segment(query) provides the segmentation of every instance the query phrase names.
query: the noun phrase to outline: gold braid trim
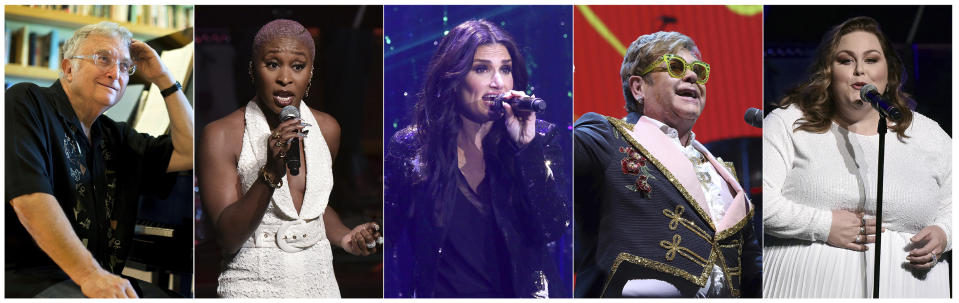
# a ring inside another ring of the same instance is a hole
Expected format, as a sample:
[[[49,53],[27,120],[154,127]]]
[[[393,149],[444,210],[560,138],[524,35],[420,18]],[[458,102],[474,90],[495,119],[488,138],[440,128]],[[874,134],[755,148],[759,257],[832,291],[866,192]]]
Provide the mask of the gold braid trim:
[[[686,220],[681,216],[685,209],[682,205],[676,205],[675,210],[663,209],[662,213],[667,217],[671,219],[668,226],[672,230],[677,230],[679,222]]]
[[[738,246],[738,251],[739,257],[737,258],[740,264],[736,267],[728,267],[726,263],[726,259],[719,246],[715,247],[715,250],[719,253],[719,257],[722,262],[716,262],[720,267],[726,276],[726,283],[730,290],[731,295],[734,297],[741,297],[741,290],[734,287],[732,283],[732,277],[735,276],[740,280],[742,257],[742,246],[741,242],[737,240],[733,240],[731,244],[721,246],[724,248],[729,248]]]
[[[645,148],[629,135],[629,130],[633,129],[633,125],[625,122],[617,118],[606,116],[607,120],[621,133],[623,134],[623,138],[630,144],[635,147],[651,162],[659,169],[696,211],[699,215],[709,226],[712,230],[716,230],[716,228],[710,217],[704,210],[699,207],[698,203],[689,193],[676,177],[671,174],[659,160],[651,155]]]
[[[735,180],[738,180],[738,178],[734,164],[734,162],[726,161],[722,161],[724,162],[721,162],[733,176]]]
[[[660,241],[659,246],[667,250],[665,255],[666,261],[674,261],[676,253],[678,253],[683,256],[701,266],[705,266],[708,261],[691,250],[685,247],[679,246],[683,238],[678,234],[674,234],[671,241],[664,240]]]
[[[737,223],[729,228],[720,232],[716,236],[716,241],[718,242],[723,240],[737,233],[751,220],[754,215],[754,208],[751,208],[745,217]]]
[[[679,277],[689,281],[700,287],[704,287],[712,270],[712,265],[716,258],[715,249],[711,254],[706,267],[705,265],[703,271],[699,276],[695,276],[684,270],[662,263],[638,256],[623,252],[619,254],[611,267],[609,275],[601,293],[605,294],[609,285],[619,266],[624,261],[638,265],[664,273]]]
[[[673,243],[664,240],[659,243],[665,248],[671,249],[674,242],[676,251],[698,264],[703,265],[703,271],[698,277],[676,267],[641,257],[622,252],[618,255],[611,268],[610,275],[601,292],[605,294],[610,281],[621,263],[625,261],[685,279],[700,287],[704,287],[712,270],[712,265],[717,264],[727,277],[727,284],[733,296],[740,297],[741,291],[733,287],[730,276],[741,276],[741,265],[742,243],[735,241],[731,244],[724,244],[722,248],[731,248],[738,245],[740,267],[727,267],[725,257],[718,242],[739,232],[754,215],[754,209],[750,209],[746,216],[735,225],[719,233],[714,237],[710,237],[708,232],[704,230],[691,221],[681,217],[683,210],[682,205],[678,205],[675,210],[664,209],[662,214],[671,219],[668,226],[674,231],[680,224],[704,239],[712,246],[708,261],[690,251],[695,257],[685,255],[683,251],[689,249],[679,246],[675,234]],[[611,123],[622,136],[624,140],[634,147],[659,169],[689,203],[704,222],[706,222],[712,230],[717,230],[710,217],[698,204],[676,177],[656,158],[651,155],[645,148],[629,135],[629,131],[635,126],[616,118],[606,116],[607,120]],[[729,169],[735,177],[735,168],[731,165],[725,163]],[[706,262],[700,263],[692,258],[698,258]],[[670,248],[664,247],[668,243]],[[718,258],[723,262],[717,262]]]
[[[682,205],[677,205],[675,210],[663,209],[662,213],[668,218],[670,218],[669,227],[672,230],[676,230],[680,223],[685,227],[711,244],[713,244],[712,239],[707,232],[703,230],[693,222],[687,219],[681,217],[685,209]]]

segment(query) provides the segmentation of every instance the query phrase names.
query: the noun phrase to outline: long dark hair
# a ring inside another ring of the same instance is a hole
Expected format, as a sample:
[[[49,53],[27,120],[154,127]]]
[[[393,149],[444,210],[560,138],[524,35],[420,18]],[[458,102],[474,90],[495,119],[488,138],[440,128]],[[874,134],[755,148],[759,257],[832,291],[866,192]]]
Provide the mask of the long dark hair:
[[[907,77],[903,62],[896,52],[891,43],[883,33],[877,21],[869,17],[860,16],[848,19],[825,34],[816,51],[815,61],[810,69],[810,77],[802,83],[791,89],[781,101],[779,105],[784,108],[795,103],[803,113],[803,118],[796,122],[797,126],[793,131],[800,130],[818,133],[826,132],[830,127],[837,110],[830,88],[832,77],[831,65],[835,57],[835,50],[843,36],[852,32],[861,31],[874,34],[878,39],[887,62],[888,76],[888,83],[882,95],[888,99],[902,114],[902,120],[890,128],[897,133],[900,139],[906,137],[905,131],[912,122],[913,116],[907,102],[909,96],[901,89]]]
[[[493,44],[501,44],[508,50],[513,66],[512,73],[514,90],[525,90],[528,78],[525,62],[513,38],[501,28],[486,20],[469,20],[454,27],[441,41],[428,66],[422,89],[418,94],[418,100],[413,109],[413,121],[421,146],[421,154],[425,162],[424,173],[428,192],[435,197],[452,197],[456,182],[457,164],[456,140],[461,124],[458,101],[465,77],[472,67],[474,55],[479,46]],[[487,152],[498,145],[505,132],[502,123],[495,123],[491,131],[484,139],[484,158],[495,157],[495,153]]]

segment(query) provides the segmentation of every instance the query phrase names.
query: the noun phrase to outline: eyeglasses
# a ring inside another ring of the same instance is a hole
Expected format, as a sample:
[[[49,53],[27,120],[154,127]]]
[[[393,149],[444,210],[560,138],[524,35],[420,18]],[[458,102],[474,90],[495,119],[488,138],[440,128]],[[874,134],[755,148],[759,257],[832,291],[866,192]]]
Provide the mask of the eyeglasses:
[[[651,64],[640,76],[646,75],[647,74],[658,68],[662,68],[666,70],[671,77],[680,79],[684,77],[687,70],[691,70],[696,74],[698,79],[696,83],[704,86],[709,77],[710,71],[710,65],[701,61],[696,61],[689,64],[680,56],[673,54],[666,54]],[[666,62],[666,67],[658,67],[661,62]]]
[[[105,70],[113,68],[114,64],[118,65],[120,73],[126,73],[129,75],[133,75],[136,70],[136,65],[131,60],[115,58],[111,55],[105,54],[94,54],[90,55],[78,55],[70,57],[70,59],[91,59],[100,69]]]

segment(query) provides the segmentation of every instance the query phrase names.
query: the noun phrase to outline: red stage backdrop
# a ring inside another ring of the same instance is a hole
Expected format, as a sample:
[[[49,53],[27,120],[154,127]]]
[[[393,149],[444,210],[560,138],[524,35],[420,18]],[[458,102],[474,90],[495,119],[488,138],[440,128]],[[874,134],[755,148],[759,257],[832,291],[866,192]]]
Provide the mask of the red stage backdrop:
[[[700,49],[704,61],[710,64],[711,74],[707,86],[706,108],[693,129],[698,141],[705,142],[737,137],[758,137],[762,135],[761,129],[750,127],[743,120],[745,110],[750,107],[762,108],[762,6],[731,6],[709,5],[685,6],[645,6],[575,6],[574,11],[574,111],[576,118],[588,112],[595,112],[611,116],[622,117],[626,116],[619,72],[625,50],[639,35],[660,31],[678,31],[692,38]]]

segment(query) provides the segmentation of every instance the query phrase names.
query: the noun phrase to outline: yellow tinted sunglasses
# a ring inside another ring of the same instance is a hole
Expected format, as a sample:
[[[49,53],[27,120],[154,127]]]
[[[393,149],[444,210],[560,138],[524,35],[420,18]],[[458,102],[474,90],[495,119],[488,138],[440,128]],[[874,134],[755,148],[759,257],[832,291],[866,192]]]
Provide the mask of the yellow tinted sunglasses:
[[[704,86],[709,77],[710,71],[710,65],[701,61],[695,61],[690,64],[685,61],[682,57],[674,54],[666,54],[654,62],[639,75],[643,76],[653,71],[658,68],[664,68],[672,78],[683,78],[687,70],[691,70],[696,74],[698,79],[696,83]],[[666,67],[659,67],[659,63],[666,63]]]

